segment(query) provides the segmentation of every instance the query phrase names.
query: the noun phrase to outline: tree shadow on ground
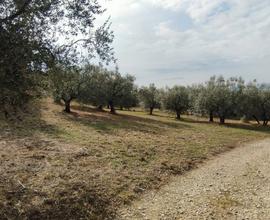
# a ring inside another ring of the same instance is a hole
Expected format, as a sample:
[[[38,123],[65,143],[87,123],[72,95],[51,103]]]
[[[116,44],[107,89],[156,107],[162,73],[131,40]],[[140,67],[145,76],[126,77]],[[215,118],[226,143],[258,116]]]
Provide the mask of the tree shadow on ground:
[[[231,128],[242,129],[243,131],[243,129],[247,130],[252,131],[262,132],[270,134],[270,127],[268,126],[257,125],[251,124],[240,124],[228,123],[224,125],[223,126]]]
[[[186,124],[180,123],[176,121],[174,122],[166,122],[157,120],[153,118],[153,119],[136,116],[131,115],[117,114],[111,114],[105,111],[100,111],[88,107],[80,108],[76,107],[77,110],[72,112],[71,114],[67,114],[63,113],[62,116],[66,119],[75,123],[79,123],[85,125],[83,126],[91,127],[97,130],[110,133],[116,130],[120,130],[122,129],[142,132],[151,133],[159,133],[163,131],[166,127],[170,128],[174,128],[185,129],[190,128],[190,126]]]
[[[159,132],[164,131],[164,127],[174,128],[178,129],[182,129],[193,128],[189,123],[210,125],[217,126],[222,126],[232,128],[246,130],[268,133],[270,133],[270,126],[262,126],[253,124],[235,123],[229,122],[223,125],[220,125],[218,121],[211,123],[205,118],[201,119],[197,119],[189,117],[183,117],[179,120],[176,119],[173,114],[167,116],[160,114],[152,114],[153,118],[149,115],[145,115],[146,117],[141,116],[130,115],[118,113],[113,115],[106,111],[101,111],[97,109],[86,106],[75,106],[72,108],[78,110],[67,117],[69,120],[73,120],[75,121],[94,128],[105,132],[110,132],[117,129],[122,129],[139,131],[151,133]],[[162,121],[157,119],[160,118],[166,118],[172,121]],[[92,114],[83,114],[83,112],[90,113]]]
[[[240,123],[234,122],[236,123],[230,122],[228,122],[224,124],[220,124],[217,120],[213,122],[210,122],[206,120],[208,119],[203,120],[201,119],[187,118],[183,118],[182,121],[188,123],[203,124],[217,126],[221,126],[225,127],[238,129],[245,130],[261,132],[268,133],[270,134],[270,128],[269,126],[265,126],[256,124],[243,123],[239,122]]]
[[[38,134],[46,134],[53,135],[61,133],[61,132],[57,126],[52,124],[49,124],[44,120],[39,117],[35,116],[30,116],[26,118],[25,117],[22,121],[14,120],[8,120],[0,119],[0,130],[1,128],[0,134],[1,138],[12,140],[27,138],[33,138],[33,137],[38,141],[37,139],[41,139]]]
[[[103,113],[107,112],[103,109],[100,109],[88,106],[82,105],[76,105],[72,106],[72,109],[76,110],[81,111],[92,113],[98,113],[105,112]]]

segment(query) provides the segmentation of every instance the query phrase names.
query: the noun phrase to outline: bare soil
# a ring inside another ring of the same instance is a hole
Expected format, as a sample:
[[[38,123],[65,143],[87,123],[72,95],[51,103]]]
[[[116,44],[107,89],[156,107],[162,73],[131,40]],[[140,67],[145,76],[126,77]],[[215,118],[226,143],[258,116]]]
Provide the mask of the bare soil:
[[[153,191],[143,196],[143,198],[135,202],[129,207],[121,210],[119,219],[149,219],[153,220],[160,219],[186,219],[245,219],[255,220],[259,219],[264,220],[270,219],[270,139],[260,141],[244,145],[227,153],[221,155],[205,164],[199,168],[187,173],[185,175],[173,178],[172,182],[162,188],[158,191]]]

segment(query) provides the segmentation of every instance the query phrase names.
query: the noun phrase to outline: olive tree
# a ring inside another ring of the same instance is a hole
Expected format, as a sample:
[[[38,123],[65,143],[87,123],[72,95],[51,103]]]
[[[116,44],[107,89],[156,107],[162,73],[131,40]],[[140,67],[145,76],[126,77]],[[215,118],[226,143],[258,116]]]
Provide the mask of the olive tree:
[[[122,76],[118,71],[110,71],[106,69],[100,67],[92,66],[88,66],[83,70],[85,79],[80,92],[79,99],[81,102],[94,105],[101,109],[105,104],[109,107],[112,114],[116,113],[116,107],[131,107],[136,105],[136,89],[134,83],[135,79],[133,76],[129,75]]]
[[[176,117],[179,121],[180,120],[181,114],[189,108],[189,93],[187,88],[183,86],[175,86],[172,88],[168,88],[165,93],[164,97],[163,102],[165,109],[172,111],[176,113]]]
[[[217,109],[216,97],[215,90],[216,92],[215,86],[216,88],[216,79],[215,77],[211,77],[209,81],[205,83],[205,85],[200,87],[199,91],[196,98],[195,99],[195,110],[203,114],[208,114],[209,116],[209,122],[214,122],[214,115]]]
[[[152,115],[155,108],[159,108],[161,104],[161,101],[160,92],[156,87],[154,84],[151,84],[147,87],[142,87],[139,91],[139,95],[140,99],[144,105],[145,108],[150,110],[150,115]]]
[[[71,101],[78,98],[82,85],[85,81],[83,76],[81,73],[80,69],[79,69],[75,67],[65,67],[61,66],[53,69],[55,70],[51,72],[51,78],[53,95],[55,100],[61,100],[63,101],[65,105],[65,109],[63,110],[67,113],[70,113],[71,111],[70,107]]]
[[[137,107],[139,103],[138,93],[138,89],[134,84],[132,89],[129,89],[129,87],[126,87],[125,91],[124,89],[125,96],[120,99],[118,104],[121,110],[125,109],[123,108],[130,110],[130,108],[135,107]]]
[[[266,126],[268,125],[270,118],[270,86],[268,85],[261,85],[260,89],[261,93],[260,98],[261,96],[260,102],[261,102],[259,106],[260,106],[261,114],[261,120],[263,121],[263,125]]]
[[[256,81],[249,83],[245,88],[243,93],[243,97],[241,101],[241,112],[247,116],[249,118],[254,118],[258,124],[261,124],[260,120],[261,121],[262,121],[265,126],[268,124],[270,117],[270,87],[267,85],[260,85],[256,83]]]
[[[109,75],[107,82],[105,83],[106,91],[107,91],[106,96],[106,100],[110,108],[110,112],[114,114],[115,112],[115,107],[118,106],[122,106],[126,101],[126,103],[131,100],[128,99],[133,99],[134,89],[134,83],[135,79],[133,76],[129,75],[121,76],[121,74],[117,72],[110,72]]]
[[[220,120],[220,124],[224,124],[225,123],[225,119],[232,113],[234,107],[234,103],[232,97],[232,92],[230,88],[230,83],[228,79],[227,81],[222,77],[218,77],[215,82],[214,95],[215,98],[216,112]]]
[[[78,65],[81,61],[90,59],[97,56],[103,61],[107,63],[114,59],[111,45],[113,38],[113,34],[110,30],[110,25],[109,21],[98,27],[96,26],[95,21],[96,17],[104,12],[98,1],[88,0],[71,0],[67,1],[37,0],[4,0],[0,2],[0,105],[0,109],[4,106],[14,106],[19,108],[33,98],[40,87],[39,85],[40,79],[37,75],[45,76],[50,68],[61,63],[69,63],[69,65]]]
[[[194,84],[191,86],[187,86],[187,88],[189,96],[189,111],[192,113],[198,113],[202,114],[201,108],[199,107],[198,102],[198,98],[201,93],[202,89],[203,89],[203,85],[201,84]]]
[[[107,82],[109,82],[109,76],[108,71],[99,66],[92,65],[88,65],[83,68],[84,78],[84,82],[81,89],[78,100],[83,103],[88,104],[95,105],[98,109],[102,110],[104,106],[108,104],[107,101]]]
[[[196,103],[197,107],[201,112],[209,114],[209,121],[213,123],[214,115],[218,116],[221,124],[224,124],[226,118],[235,115],[239,112],[239,109],[245,86],[244,82],[241,78],[233,77],[226,80],[221,76],[217,77],[213,76],[201,89]]]

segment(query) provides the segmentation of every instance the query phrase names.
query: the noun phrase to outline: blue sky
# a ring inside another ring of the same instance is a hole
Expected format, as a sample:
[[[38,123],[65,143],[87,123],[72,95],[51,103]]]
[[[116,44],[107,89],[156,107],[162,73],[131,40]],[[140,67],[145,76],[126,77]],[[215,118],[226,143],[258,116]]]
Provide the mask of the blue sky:
[[[136,76],[138,85],[145,85],[152,82],[159,86],[180,84],[184,85],[203,82],[213,75],[236,76],[242,76],[248,81],[256,78],[259,82],[270,82],[270,0],[114,0],[108,1],[104,0],[103,4],[107,11],[104,17],[111,16],[113,30],[115,34],[114,46],[119,67],[122,73],[128,73]]]

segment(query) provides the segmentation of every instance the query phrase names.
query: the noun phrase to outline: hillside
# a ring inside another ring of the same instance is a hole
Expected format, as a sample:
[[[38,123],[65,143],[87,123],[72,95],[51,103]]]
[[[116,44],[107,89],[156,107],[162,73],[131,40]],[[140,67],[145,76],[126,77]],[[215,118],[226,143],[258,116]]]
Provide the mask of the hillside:
[[[241,143],[265,138],[269,136],[270,129],[261,127],[251,124],[242,124],[237,121],[229,121],[228,125],[209,124],[206,119],[185,116],[181,121],[177,121],[169,114],[162,112],[155,112],[154,117],[140,111],[118,111],[118,115],[112,115],[105,111],[101,112],[86,106],[73,105],[73,114],[66,114],[62,112],[63,107],[54,104],[49,100],[42,104],[41,118],[31,117],[21,122],[14,123],[1,121],[0,126],[0,144],[1,154],[0,177],[0,215],[5,219],[16,219],[20,218],[39,219],[97,219],[112,218],[117,208],[137,198],[141,194],[152,188],[157,188],[166,183],[172,175],[179,175],[197,166],[208,158],[237,146]]]

